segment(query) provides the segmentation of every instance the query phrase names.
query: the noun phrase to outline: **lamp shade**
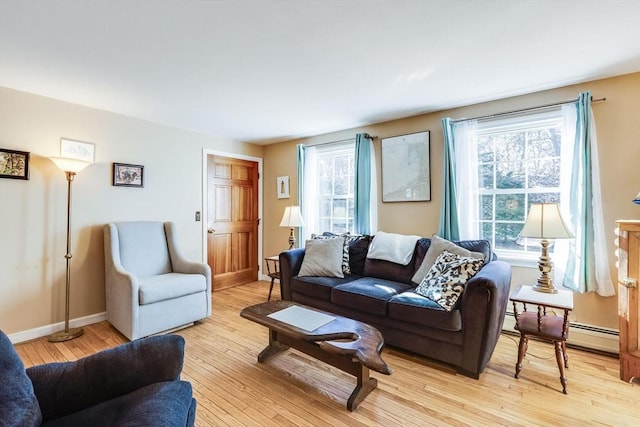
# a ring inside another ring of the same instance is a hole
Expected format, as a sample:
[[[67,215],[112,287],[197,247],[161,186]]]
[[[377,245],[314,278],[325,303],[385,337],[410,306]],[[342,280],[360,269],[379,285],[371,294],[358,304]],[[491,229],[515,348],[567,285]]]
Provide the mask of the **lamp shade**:
[[[69,172],[78,173],[91,164],[91,162],[69,158],[61,157],[50,157],[50,160],[61,170],[65,172]]]
[[[574,236],[563,220],[559,210],[558,204],[552,203],[542,203],[540,204],[532,204],[525,224],[520,234],[520,237],[543,239],[550,239],[573,238]]]
[[[637,196],[633,199],[633,203],[640,205],[640,191]]]
[[[305,225],[304,221],[301,214],[300,207],[298,206],[289,206],[291,207],[286,207],[280,225],[282,227],[300,227]]]

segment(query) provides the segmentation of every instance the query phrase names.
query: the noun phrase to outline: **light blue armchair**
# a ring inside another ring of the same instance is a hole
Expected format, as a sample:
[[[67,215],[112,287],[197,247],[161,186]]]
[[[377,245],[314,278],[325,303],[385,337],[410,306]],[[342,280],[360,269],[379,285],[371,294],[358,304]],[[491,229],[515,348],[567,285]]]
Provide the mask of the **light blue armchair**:
[[[175,238],[176,233],[174,224],[170,222],[160,222],[143,221],[111,223],[104,226],[105,268],[105,279],[107,320],[126,337],[132,340],[180,327],[211,316],[211,270],[206,263],[190,262],[183,258],[178,249]]]

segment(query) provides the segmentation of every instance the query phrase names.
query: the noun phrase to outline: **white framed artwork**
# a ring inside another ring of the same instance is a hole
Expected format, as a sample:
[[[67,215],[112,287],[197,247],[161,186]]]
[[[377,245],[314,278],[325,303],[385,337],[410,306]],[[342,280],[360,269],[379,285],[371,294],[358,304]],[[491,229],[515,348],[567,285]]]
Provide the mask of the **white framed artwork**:
[[[289,181],[289,176],[281,176],[277,177],[277,198],[280,199],[286,199],[290,198]]]
[[[75,159],[95,163],[95,144],[92,143],[61,138],[60,141],[60,157]]]

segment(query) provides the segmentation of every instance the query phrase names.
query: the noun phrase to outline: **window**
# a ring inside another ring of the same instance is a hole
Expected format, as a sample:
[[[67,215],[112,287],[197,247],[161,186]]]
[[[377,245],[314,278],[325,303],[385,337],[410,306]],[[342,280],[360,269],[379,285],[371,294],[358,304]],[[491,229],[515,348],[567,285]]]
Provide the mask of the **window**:
[[[557,108],[553,111],[478,123],[472,134],[473,146],[476,151],[478,169],[477,186],[478,208],[477,225],[480,238],[489,240],[497,252],[503,256],[511,258],[538,258],[540,251],[539,245],[526,239],[519,239],[518,236],[524,225],[531,203],[549,202],[550,203],[561,203],[561,181],[571,166],[570,146],[574,143],[565,137],[563,148],[564,119],[561,109]]]
[[[355,148],[353,142],[344,144],[331,144],[305,147],[305,159],[303,201],[302,206],[305,223],[305,233],[307,237],[312,233],[332,232],[337,233],[354,232]]]
[[[354,148],[352,146],[334,149],[319,150],[317,158],[317,175],[319,202],[318,214],[319,226],[318,232],[330,231],[334,233],[344,233],[353,231],[354,227]]]

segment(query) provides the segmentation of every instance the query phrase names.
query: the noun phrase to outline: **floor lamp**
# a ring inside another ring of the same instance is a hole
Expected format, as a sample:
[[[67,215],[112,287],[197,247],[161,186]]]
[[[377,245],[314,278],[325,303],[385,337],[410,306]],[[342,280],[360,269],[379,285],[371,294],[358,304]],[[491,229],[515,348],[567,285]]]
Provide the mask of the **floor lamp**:
[[[67,207],[66,252],[65,256],[66,262],[66,277],[65,300],[65,326],[64,330],[52,334],[48,336],[48,341],[53,342],[58,342],[67,341],[81,336],[84,332],[82,328],[69,328],[70,283],[70,261],[72,257],[71,253],[70,240],[71,185],[76,174],[91,164],[90,162],[60,157],[52,157],[50,158],[59,169],[65,172],[67,181]]]

